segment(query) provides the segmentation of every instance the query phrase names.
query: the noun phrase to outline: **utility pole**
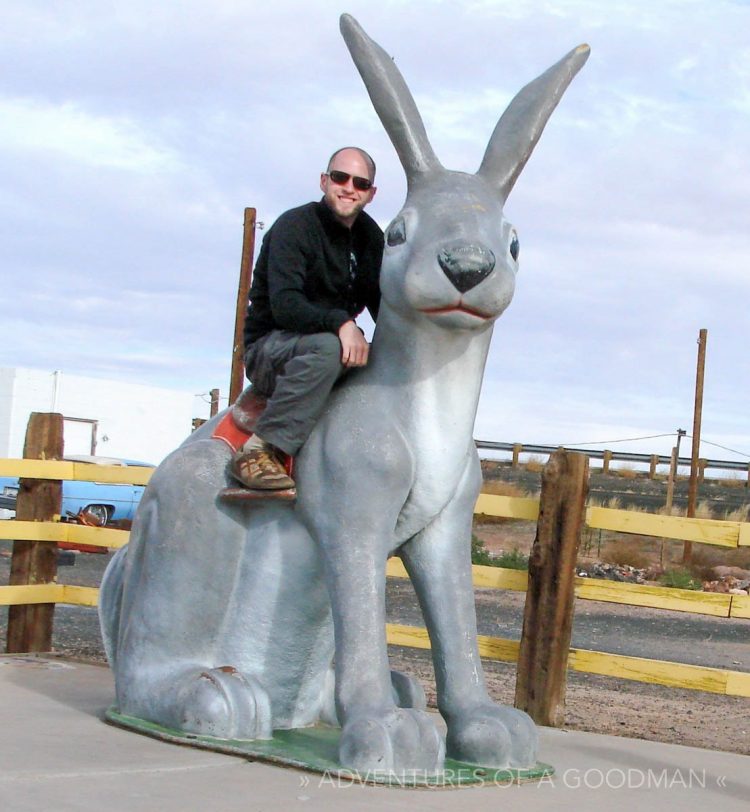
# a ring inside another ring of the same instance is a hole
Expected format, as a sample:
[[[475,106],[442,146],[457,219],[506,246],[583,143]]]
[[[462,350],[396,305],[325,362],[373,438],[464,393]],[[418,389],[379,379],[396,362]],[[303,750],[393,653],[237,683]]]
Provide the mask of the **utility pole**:
[[[695,517],[697,498],[698,476],[698,466],[700,446],[702,411],[707,335],[707,329],[701,329],[699,335],[695,395],[694,415],[692,441],[691,471],[689,484],[687,514],[689,518]],[[683,548],[683,564],[689,565],[692,559],[692,542],[685,541]]]
[[[244,208],[243,242],[238,290],[232,358],[229,397],[229,405],[233,403],[243,390],[244,380],[243,339],[244,323],[248,302],[255,244],[256,214],[256,208]]]

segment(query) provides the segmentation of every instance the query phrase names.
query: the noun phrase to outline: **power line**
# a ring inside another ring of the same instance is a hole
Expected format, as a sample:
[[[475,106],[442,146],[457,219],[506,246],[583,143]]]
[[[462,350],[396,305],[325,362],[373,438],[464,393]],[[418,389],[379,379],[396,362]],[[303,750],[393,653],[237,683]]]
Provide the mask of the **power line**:
[[[674,436],[675,432],[669,432],[669,433],[629,438],[616,439],[604,441],[595,441],[572,443],[562,443],[561,446],[566,447],[581,446],[610,445],[618,443],[630,442],[651,439],[655,439]],[[733,449],[723,445],[701,438],[701,442],[730,452],[746,458],[750,460],[750,455],[746,452]],[[692,439],[692,435],[684,434],[687,438]]]
[[[717,447],[730,452],[746,458],[750,460],[750,454],[745,452],[736,450],[714,442],[709,441],[701,437],[701,443]],[[686,435],[689,437],[691,435]]]
[[[195,393],[193,397],[198,397],[202,399],[206,403],[211,403],[212,401],[210,393]],[[220,395],[218,399],[220,401],[228,401],[228,396],[222,396]]]
[[[618,443],[660,438],[673,436],[676,432],[669,432],[669,433],[654,435],[639,437],[618,439],[616,440],[598,441],[571,443],[565,443],[559,444],[565,447],[576,446],[601,445],[613,444]]]

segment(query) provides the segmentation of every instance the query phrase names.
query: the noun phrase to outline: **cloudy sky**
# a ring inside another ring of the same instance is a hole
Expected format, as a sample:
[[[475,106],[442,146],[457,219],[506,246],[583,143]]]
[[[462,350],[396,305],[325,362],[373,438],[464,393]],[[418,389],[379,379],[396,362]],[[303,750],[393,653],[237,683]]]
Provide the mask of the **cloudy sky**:
[[[348,10],[395,59],[417,100],[434,147],[444,166],[464,171],[477,169],[493,126],[514,93],[581,41],[591,44],[592,55],[560,104],[505,207],[521,239],[521,266],[514,302],[496,326],[475,433],[478,438],[530,443],[593,443],[691,430],[698,331],[709,329],[702,437],[743,454],[703,445],[704,457],[750,459],[748,312],[750,288],[750,3],[725,0],[430,1],[188,0],[10,0],[3,4],[0,56],[0,189],[3,297],[0,363],[118,379],[204,393],[217,386],[227,395],[244,207],[253,206],[266,227],[285,209],[318,197],[318,176],[329,153],[342,144],[360,143],[377,157],[379,192],[369,211],[385,227],[406,196],[403,173],[338,32],[338,14]],[[668,453],[673,437],[609,444],[610,448]]]

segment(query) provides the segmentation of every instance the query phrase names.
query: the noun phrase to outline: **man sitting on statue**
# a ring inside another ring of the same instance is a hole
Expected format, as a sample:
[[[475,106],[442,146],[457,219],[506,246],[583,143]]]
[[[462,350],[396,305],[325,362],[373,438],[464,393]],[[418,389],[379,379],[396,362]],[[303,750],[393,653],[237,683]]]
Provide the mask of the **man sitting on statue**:
[[[251,436],[233,457],[231,474],[247,488],[272,492],[295,488],[278,452],[294,457],[313,429],[336,382],[352,368],[366,366],[370,347],[354,319],[366,308],[376,320],[380,301],[379,274],[383,250],[383,234],[377,223],[363,210],[375,195],[375,163],[363,149],[348,147],[335,151],[319,181],[324,198],[283,213],[265,236],[254,272],[244,330],[244,362],[255,395],[268,400]]]

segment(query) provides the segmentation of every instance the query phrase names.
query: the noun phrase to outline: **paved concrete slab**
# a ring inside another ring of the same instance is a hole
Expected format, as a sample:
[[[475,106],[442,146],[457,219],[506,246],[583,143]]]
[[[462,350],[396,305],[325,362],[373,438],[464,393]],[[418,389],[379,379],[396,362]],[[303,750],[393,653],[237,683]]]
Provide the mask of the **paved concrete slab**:
[[[712,751],[584,733],[542,729],[540,759],[556,766],[556,776],[538,785],[416,790],[367,786],[160,742],[102,723],[101,715],[114,699],[113,683],[109,669],[51,658],[0,656],[0,811],[7,812],[73,811],[156,812],[291,810],[413,810],[416,805],[425,810],[575,810],[708,812],[750,810],[750,757]]]

